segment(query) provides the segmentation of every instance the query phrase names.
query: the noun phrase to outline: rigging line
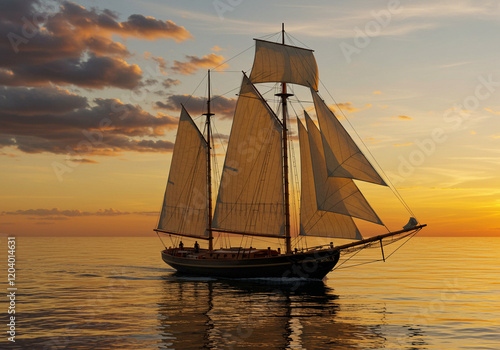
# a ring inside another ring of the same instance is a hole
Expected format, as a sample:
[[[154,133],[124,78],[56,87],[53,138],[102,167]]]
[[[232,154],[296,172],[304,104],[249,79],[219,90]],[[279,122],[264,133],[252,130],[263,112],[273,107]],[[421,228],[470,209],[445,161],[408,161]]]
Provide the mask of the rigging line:
[[[162,243],[165,249],[167,248],[160,236],[158,232],[159,231],[155,231],[158,237]]]
[[[252,44],[251,46],[232,57],[224,61],[217,66],[212,68],[212,69],[216,71],[217,69],[218,68],[232,60],[241,55],[247,51],[254,47],[255,44]]]
[[[333,97],[321,79],[320,80],[322,85],[332,100],[333,100],[348,123],[354,131],[360,141],[368,152],[375,163],[381,171],[389,183],[392,190],[395,195],[403,205],[408,212],[414,217],[416,218],[413,212],[407,203],[406,203],[401,195],[390,179],[387,175],[363,140],[357,132],[350,121],[339,106],[337,102]]]
[[[201,85],[205,80],[206,78],[207,80],[207,75],[204,76],[204,77],[196,87],[194,90],[188,97],[184,102],[185,105],[187,105],[190,100],[194,95],[195,93]]]
[[[296,40],[297,41],[306,48],[309,49],[310,49],[310,47],[304,43],[294,36],[290,34],[287,32],[284,34],[288,37],[287,38]],[[296,44],[295,46],[297,46]]]
[[[382,261],[384,261],[382,259],[378,259],[371,261],[366,262],[353,265],[349,265],[344,267],[341,267],[344,263],[348,261],[364,249],[369,248],[369,246],[365,246],[348,259],[344,261],[344,262],[333,269],[333,270],[342,269],[358,266],[365,265],[371,263]],[[417,231],[409,235],[399,238],[397,239],[399,240],[409,236],[411,236],[397,248],[389,255],[384,259],[387,260],[397,251],[402,247],[420,231],[421,230],[417,230]],[[391,242],[389,243],[393,243],[395,242]]]
[[[360,249],[356,252],[350,257],[345,260],[339,265],[336,266],[333,270],[334,270],[338,269],[348,261],[361,252],[364,248],[364,247]]]
[[[215,127],[215,123],[213,123],[214,128],[218,136],[219,142],[220,143],[223,150],[224,154],[226,153],[226,149],[223,142],[222,143],[222,138],[219,136],[222,135],[218,130],[216,126]]]
[[[212,96],[211,100],[212,102],[220,98],[225,96],[234,91],[240,89],[240,87],[235,87],[237,88],[234,88],[222,94],[216,95],[217,96]],[[241,71],[240,72],[241,74]]]
[[[410,235],[410,237],[397,248],[389,255],[386,258],[386,260],[390,258],[393,254],[406,244],[409,240],[413,238],[420,230],[417,230],[417,231]]]
[[[384,261],[381,259],[374,259],[376,260],[361,263],[352,265],[350,265],[343,267],[335,268],[334,270],[346,269],[349,268],[365,265],[377,262]]]
[[[255,38],[257,39],[268,39],[272,37],[278,35],[280,37],[282,32],[280,31],[278,32],[277,32],[270,34],[266,34],[260,37]]]

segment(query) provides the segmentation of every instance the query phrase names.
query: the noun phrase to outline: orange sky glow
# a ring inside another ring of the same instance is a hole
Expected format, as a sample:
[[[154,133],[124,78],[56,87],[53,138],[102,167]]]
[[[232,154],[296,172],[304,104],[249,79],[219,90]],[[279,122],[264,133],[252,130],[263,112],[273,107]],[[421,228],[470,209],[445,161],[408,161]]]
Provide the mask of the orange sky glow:
[[[441,2],[410,4],[391,14],[389,23],[379,23],[373,13],[388,11],[383,5],[323,4],[321,11],[315,6],[280,8],[283,18],[273,18],[277,10],[272,3],[264,13],[249,1],[232,11],[214,10],[210,1],[198,8],[189,3],[177,1],[167,4],[123,4],[119,9],[91,1],[64,2],[52,7],[42,0],[42,6],[27,5],[8,9],[0,16],[3,40],[0,44],[0,233],[28,236],[153,236],[167,179],[181,103],[185,105],[202,130],[206,69],[215,69],[212,81],[213,87],[216,133],[219,137],[216,168],[221,169],[242,70],[250,72],[253,55],[253,39],[280,31],[283,20],[289,33],[315,50],[321,82],[319,91],[372,162],[380,166],[421,223],[429,224],[419,236],[500,236],[500,74],[498,68],[500,53],[497,42],[499,6],[462,1],[442,11]],[[399,230],[411,216],[389,189],[356,182],[389,230]],[[291,109],[293,149],[298,158],[295,117],[303,118],[302,109],[311,110],[311,101],[303,100],[296,110]],[[384,227],[359,222],[363,236],[384,233]],[[380,32],[366,35],[362,46],[360,35],[369,23],[378,23]],[[34,34],[24,35],[22,17],[33,21]],[[303,93],[297,88],[297,99]]]

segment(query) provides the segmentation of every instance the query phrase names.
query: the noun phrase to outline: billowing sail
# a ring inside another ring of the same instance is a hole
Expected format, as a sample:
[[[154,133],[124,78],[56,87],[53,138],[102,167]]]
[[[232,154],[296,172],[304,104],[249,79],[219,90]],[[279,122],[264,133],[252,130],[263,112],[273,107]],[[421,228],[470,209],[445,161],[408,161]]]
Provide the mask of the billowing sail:
[[[262,99],[249,79],[244,76],[232,126],[213,222],[214,228],[244,232],[279,235],[284,233],[284,203],[283,188],[282,129],[274,114]]]
[[[312,50],[260,40],[256,40],[256,49],[254,62],[251,73],[250,79],[253,83],[272,82],[279,82],[292,83],[310,87],[317,91],[318,85],[318,68]]]
[[[208,219],[207,210],[207,143],[183,106],[180,118],[165,195],[158,228],[166,231],[203,237],[209,236],[206,231]]]
[[[328,172],[328,176],[355,179],[374,183],[382,185],[387,185],[363,154],[350,136],[332,112],[313,88],[311,90],[317,115],[323,138],[325,156]]]
[[[300,212],[300,234],[303,235],[323,237],[359,239],[362,238],[353,220],[350,216],[319,210],[317,208],[316,192],[313,173],[309,141],[309,137],[302,123],[297,119],[299,134],[301,165],[301,189]]]
[[[370,221],[378,224],[382,223],[351,178],[344,178],[328,177],[321,132],[305,111],[304,113],[308,130],[310,150],[315,185],[317,205],[317,209],[346,215]]]

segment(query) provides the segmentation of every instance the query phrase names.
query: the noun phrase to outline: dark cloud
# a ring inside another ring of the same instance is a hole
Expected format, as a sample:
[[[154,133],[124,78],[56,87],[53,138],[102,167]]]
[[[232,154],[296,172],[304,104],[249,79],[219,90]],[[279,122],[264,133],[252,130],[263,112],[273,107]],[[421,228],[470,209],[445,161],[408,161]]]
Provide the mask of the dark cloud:
[[[195,116],[206,112],[207,104],[207,100],[206,98],[187,95],[169,95],[166,102],[158,101],[156,103],[156,108],[164,109],[172,111],[179,111],[181,104],[184,104],[188,112]],[[223,96],[217,95],[212,97],[212,104],[211,102],[212,111],[216,116],[221,116],[224,118],[232,118],[236,105],[236,98],[227,98]]]
[[[88,9],[71,2],[62,2],[59,8],[54,11],[48,12],[42,9],[47,3],[43,1],[2,0],[0,7],[0,84],[12,86],[35,86],[46,85],[50,82],[58,84],[72,84],[84,87],[101,88],[111,86],[128,89],[138,88],[143,72],[135,65],[130,65],[122,59],[131,55],[126,46],[113,40],[115,35],[152,40],[162,38],[182,41],[191,37],[190,33],[183,27],[177,25],[171,21],[164,21],[136,14],[131,15],[126,21],[120,22],[117,14],[109,10]],[[156,60],[161,66],[166,67],[166,62],[157,56]]]
[[[157,20],[152,17],[148,17],[138,14],[130,15],[126,22],[119,23],[120,30],[116,31],[123,35],[128,35],[152,40],[158,38],[171,38],[179,42],[193,37],[191,35],[184,27],[177,25],[173,22],[169,20],[165,21]]]
[[[115,12],[108,10],[100,11],[94,8],[90,10],[71,2],[63,2],[59,13],[53,16],[53,21],[57,26],[61,23],[69,22],[81,32],[89,32],[93,33],[100,32],[107,32],[124,36],[131,36],[143,39],[153,40],[160,38],[174,39],[176,41],[182,41],[193,37],[184,27],[180,26],[169,20],[166,21],[158,20],[153,17],[148,17],[138,14],[133,14],[128,17],[127,21],[122,22],[118,22],[118,16]]]
[[[15,113],[21,115],[34,115],[48,113],[58,114],[72,111],[76,109],[87,107],[87,100],[86,98],[55,87],[28,88],[22,87],[14,87],[8,88],[4,87],[0,87],[0,111],[3,113]]]
[[[70,59],[58,60],[38,65],[27,65],[15,67],[8,70],[0,70],[0,84],[9,85],[37,86],[52,83],[63,85],[71,84],[84,87],[100,89],[109,86],[111,86],[128,89],[132,89],[138,86],[142,77],[142,70],[136,65],[130,65],[120,58],[91,56],[88,60],[84,61],[77,59]]]
[[[125,104],[117,99],[95,99],[92,105],[88,105],[86,99],[69,93],[64,90],[45,88],[2,88],[0,92],[0,147],[14,147],[24,152],[31,153],[47,152],[61,154],[71,154],[80,155],[87,154],[116,155],[115,152],[126,151],[153,152],[170,151],[174,147],[171,142],[156,139],[167,130],[175,129],[178,119],[161,113],[155,116],[143,110],[137,105]],[[39,96],[45,96],[52,103],[59,106],[58,113],[45,110],[45,102]]]

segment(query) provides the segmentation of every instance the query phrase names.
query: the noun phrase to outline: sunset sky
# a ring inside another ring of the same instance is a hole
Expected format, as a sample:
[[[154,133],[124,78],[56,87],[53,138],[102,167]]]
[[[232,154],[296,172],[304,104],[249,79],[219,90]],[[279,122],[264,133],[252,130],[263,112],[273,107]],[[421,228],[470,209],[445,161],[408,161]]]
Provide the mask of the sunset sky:
[[[319,92],[339,113],[342,123],[350,133],[353,125],[355,142],[364,143],[420,221],[429,225],[421,235],[442,236],[500,236],[500,1],[296,1],[226,0],[204,1],[86,1],[4,0],[0,2],[0,232],[34,236],[152,236],[167,179],[181,102],[199,125],[206,88],[206,69],[217,68],[212,75],[214,105],[216,133],[228,136],[242,71],[251,72],[255,38],[277,39],[283,21],[291,44],[314,49],[320,76]],[[389,190],[368,184],[359,184],[369,201],[390,229],[398,230],[410,217]],[[291,112],[291,120],[303,114],[300,106]]]

